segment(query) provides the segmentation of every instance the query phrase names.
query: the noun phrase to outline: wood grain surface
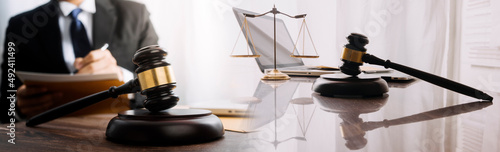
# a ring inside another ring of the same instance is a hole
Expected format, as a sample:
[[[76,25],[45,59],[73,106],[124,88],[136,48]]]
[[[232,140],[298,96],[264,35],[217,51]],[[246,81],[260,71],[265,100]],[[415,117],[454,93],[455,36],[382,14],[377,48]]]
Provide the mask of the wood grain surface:
[[[117,143],[107,140],[105,134],[106,128],[109,120],[117,114],[98,114],[94,115],[68,117],[64,117],[33,127],[26,127],[24,122],[20,122],[16,123],[15,132],[16,136],[15,141],[16,144],[12,144],[7,141],[11,138],[5,133],[9,132],[7,126],[10,124],[1,124],[0,129],[2,133],[0,136],[0,146],[2,150],[17,151],[158,151],[217,151],[221,152],[226,151],[253,151],[246,138],[248,134],[226,131],[223,137],[217,140],[205,143],[192,144],[188,145],[141,145],[133,144],[135,145]]]

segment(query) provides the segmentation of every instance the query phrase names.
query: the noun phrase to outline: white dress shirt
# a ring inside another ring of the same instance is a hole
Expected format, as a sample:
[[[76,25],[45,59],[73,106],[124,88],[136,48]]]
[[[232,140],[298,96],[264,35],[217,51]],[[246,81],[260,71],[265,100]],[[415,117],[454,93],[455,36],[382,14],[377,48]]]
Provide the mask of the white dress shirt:
[[[70,25],[72,20],[69,15],[74,9],[78,8],[82,9],[82,12],[78,14],[77,18],[81,21],[85,28],[91,47],[93,43],[92,38],[93,25],[92,27],[93,21],[93,15],[96,11],[95,0],[85,0],[78,6],[77,6],[69,2],[64,1],[60,1],[59,4],[62,14],[60,14],[58,19],[59,21],[59,26],[61,34],[62,42],[62,47],[64,59],[67,67],[70,71],[75,71],[76,69],[74,65],[75,58],[73,46],[71,39],[70,30]],[[128,70],[120,67],[122,71],[124,80],[125,82],[129,80],[133,79],[133,74]]]

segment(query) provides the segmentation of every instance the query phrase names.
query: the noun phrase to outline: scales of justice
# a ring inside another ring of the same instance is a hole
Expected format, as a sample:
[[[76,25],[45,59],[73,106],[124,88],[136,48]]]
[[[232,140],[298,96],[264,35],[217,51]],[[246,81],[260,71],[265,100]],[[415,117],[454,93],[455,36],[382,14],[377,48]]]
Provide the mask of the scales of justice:
[[[274,44],[274,68],[271,72],[266,72],[264,76],[260,79],[265,80],[287,80],[291,78],[286,74],[281,72],[277,69],[276,46],[277,45],[276,38],[276,14],[281,14],[290,18],[299,19],[303,19],[300,29],[299,33],[293,47],[293,51],[291,52],[290,57],[297,58],[320,58],[317,52],[311,37],[305,18],[307,14],[302,14],[294,16],[289,15],[279,11],[277,9],[274,5],[271,11],[261,14],[253,14],[243,13],[244,21],[241,26],[241,30],[245,35],[245,39],[247,42],[247,54],[234,54],[234,51],[239,39],[241,33],[240,31],[236,41],[230,56],[232,57],[247,58],[258,58],[262,55],[257,54],[258,50],[255,47],[249,25],[248,26],[247,18],[256,18],[272,13],[274,20],[274,38],[273,36]],[[305,55],[305,43],[306,31],[312,45],[314,49],[315,54],[311,55]],[[302,34],[302,53],[296,48],[299,39]],[[250,50],[251,46],[253,49],[253,55]],[[296,49],[298,54],[295,54]]]

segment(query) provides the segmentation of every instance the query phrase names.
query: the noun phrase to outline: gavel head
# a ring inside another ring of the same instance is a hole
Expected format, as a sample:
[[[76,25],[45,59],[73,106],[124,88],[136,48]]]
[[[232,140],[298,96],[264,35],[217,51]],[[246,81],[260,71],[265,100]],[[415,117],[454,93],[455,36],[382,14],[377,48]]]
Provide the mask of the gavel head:
[[[344,49],[342,53],[342,58],[340,59],[344,62],[340,69],[341,72],[348,75],[355,76],[361,73],[359,66],[363,65],[362,56],[367,53],[365,52],[367,51],[365,47],[364,46],[369,43],[369,42],[366,36],[359,34],[355,33],[351,33],[347,38],[349,42],[350,43],[346,44]]]
[[[146,100],[144,102],[144,107],[152,112],[156,112],[174,107],[180,99],[171,91],[176,87],[176,82],[174,76],[172,68],[171,70],[170,64],[165,61],[165,59],[167,52],[157,45],[151,45],[142,48],[137,51],[134,56],[133,61],[138,67],[135,72],[136,72],[141,89],[141,94],[146,96]]]
[[[362,148],[366,146],[367,142],[368,142],[366,138],[364,137],[366,133],[362,126],[363,122],[363,120],[359,117],[359,113],[342,113],[338,115],[343,121],[340,125],[341,134],[342,136],[346,141],[345,146],[351,150],[357,150]]]

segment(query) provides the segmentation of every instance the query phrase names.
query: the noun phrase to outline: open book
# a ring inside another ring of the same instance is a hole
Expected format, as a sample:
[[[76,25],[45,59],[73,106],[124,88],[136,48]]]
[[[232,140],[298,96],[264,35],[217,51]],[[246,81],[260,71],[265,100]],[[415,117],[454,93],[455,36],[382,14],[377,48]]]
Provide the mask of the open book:
[[[107,90],[113,86],[121,86],[124,82],[120,81],[116,73],[104,74],[77,74],[73,75],[67,74],[58,74],[38,73],[30,72],[16,71],[16,74],[23,83],[28,86],[42,86],[47,88],[51,92],[59,92],[63,93],[63,101],[55,101],[54,107],[95,93]],[[111,98],[97,103],[88,107],[71,114],[73,115],[103,113],[115,113],[129,109],[129,101],[126,95],[122,95],[115,99]]]

